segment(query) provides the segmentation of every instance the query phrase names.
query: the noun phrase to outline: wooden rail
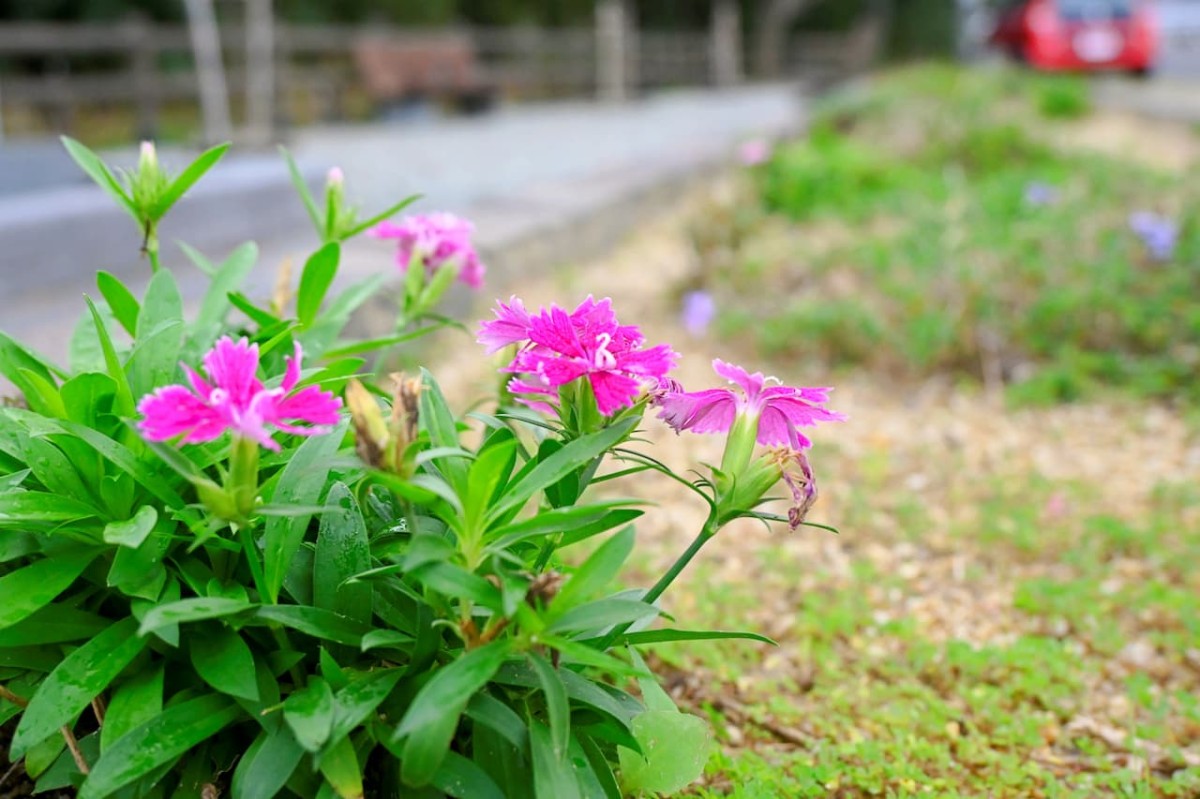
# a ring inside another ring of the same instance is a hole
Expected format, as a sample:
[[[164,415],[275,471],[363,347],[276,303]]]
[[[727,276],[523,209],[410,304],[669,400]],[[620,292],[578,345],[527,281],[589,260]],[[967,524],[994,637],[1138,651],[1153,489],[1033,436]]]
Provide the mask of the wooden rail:
[[[366,36],[418,41],[441,35],[468,36],[482,70],[504,95],[520,98],[596,96],[605,77],[598,64],[606,54],[598,48],[596,28],[561,29],[472,27],[444,31],[337,25],[309,26],[280,23],[274,27],[274,92],[246,78],[246,31],[237,24],[220,28],[229,93],[245,118],[292,123],[317,119],[342,119],[367,105],[352,55],[356,43]],[[80,108],[134,108],[135,136],[154,136],[159,130],[164,105],[197,100],[198,90],[188,31],[183,25],[157,25],[136,17],[122,22],[102,24],[0,23],[0,119],[14,110],[35,114],[49,128],[74,133]],[[709,31],[665,32],[631,30],[621,49],[626,65],[620,76],[632,89],[730,84],[730,47],[720,45]],[[805,55],[805,69],[813,57],[839,63],[845,59],[845,48],[833,43]],[[245,109],[257,97],[267,97],[272,109]],[[738,31],[725,22],[720,29]]]

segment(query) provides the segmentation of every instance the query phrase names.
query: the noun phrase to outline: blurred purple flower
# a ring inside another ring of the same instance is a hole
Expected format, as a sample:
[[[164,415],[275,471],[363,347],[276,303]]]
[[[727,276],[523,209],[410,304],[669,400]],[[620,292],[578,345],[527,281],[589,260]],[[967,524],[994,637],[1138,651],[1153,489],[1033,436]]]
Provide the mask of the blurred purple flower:
[[[1128,222],[1131,230],[1140,238],[1152,258],[1161,262],[1169,261],[1173,257],[1178,235],[1178,227],[1173,220],[1150,211],[1137,211],[1130,214]]]
[[[755,166],[766,162],[772,154],[772,146],[768,140],[760,138],[745,142],[738,149],[738,160],[745,166]]]
[[[1024,202],[1028,205],[1038,207],[1052,205],[1057,202],[1059,195],[1058,189],[1050,184],[1039,181],[1032,181],[1025,187],[1024,198]]]
[[[702,290],[688,292],[683,299],[682,314],[682,322],[685,328],[691,335],[699,337],[705,334],[716,314],[716,304],[711,294]]]

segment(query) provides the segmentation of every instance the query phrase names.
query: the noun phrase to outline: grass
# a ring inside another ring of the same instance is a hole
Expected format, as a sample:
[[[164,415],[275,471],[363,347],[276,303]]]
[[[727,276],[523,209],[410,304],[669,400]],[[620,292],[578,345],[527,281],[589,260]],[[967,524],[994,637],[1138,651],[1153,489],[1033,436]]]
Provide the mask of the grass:
[[[701,266],[690,287],[707,287],[726,310],[719,322],[721,331],[772,358],[804,358],[839,366],[852,364],[903,377],[943,374],[1003,387],[1014,400],[1036,404],[1096,396],[1116,388],[1137,396],[1200,399],[1200,385],[1192,377],[1200,366],[1200,189],[1186,177],[1094,152],[1060,149],[1055,132],[1090,112],[1085,85],[1069,77],[1035,80],[1012,72],[970,73],[943,67],[922,67],[883,77],[864,90],[836,98],[819,111],[810,139],[780,148],[770,162],[752,172],[734,211],[714,209],[712,224],[695,236]],[[1178,246],[1166,263],[1154,259],[1128,225],[1131,211],[1152,209],[1179,224]]]
[[[876,499],[845,520],[843,539],[828,545],[849,551],[846,560],[822,558],[820,540],[784,539],[757,552],[743,580],[721,578],[719,560],[711,558],[688,580],[693,591],[678,612],[696,626],[771,630],[781,644],[778,650],[751,651],[743,645],[661,647],[659,655],[677,674],[676,696],[712,721],[724,748],[693,797],[797,796],[1186,797],[1200,792],[1200,661],[1200,580],[1190,567],[1200,555],[1193,531],[1200,516],[1200,492],[1191,485],[1165,486],[1126,513],[1087,510],[1097,504],[1092,487],[1019,475],[971,483],[970,510],[953,523],[935,521],[894,500],[894,474],[880,473],[855,489]],[[953,468],[935,477],[934,501],[953,506]],[[920,538],[909,537],[914,521],[920,524]]]

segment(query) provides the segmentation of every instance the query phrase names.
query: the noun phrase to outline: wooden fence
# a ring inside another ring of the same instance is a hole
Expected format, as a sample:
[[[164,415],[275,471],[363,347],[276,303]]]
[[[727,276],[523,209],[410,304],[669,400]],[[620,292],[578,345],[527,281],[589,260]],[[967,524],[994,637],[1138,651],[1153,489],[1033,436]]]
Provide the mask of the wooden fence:
[[[0,120],[17,112],[36,119],[46,128],[75,133],[82,109],[133,109],[134,136],[152,136],[160,131],[162,112],[167,105],[196,104],[198,89],[188,30],[182,25],[154,25],[139,19],[109,24],[0,23]],[[270,116],[279,125],[352,117],[370,109],[370,99],[363,96],[353,57],[355,43],[365,36],[417,40],[444,35],[468,37],[481,69],[507,98],[593,97],[599,88],[598,61],[602,59],[596,29],[481,28],[429,31],[375,27],[276,25],[274,32],[275,90]],[[709,31],[633,31],[624,45],[625,78],[634,89],[711,85],[717,81],[713,60],[720,57]],[[239,26],[221,26],[226,78],[236,114],[244,116],[247,94],[246,31]],[[811,51],[802,69],[814,68],[813,59],[827,61],[830,68],[839,69],[846,59],[845,36],[799,44],[800,51]]]

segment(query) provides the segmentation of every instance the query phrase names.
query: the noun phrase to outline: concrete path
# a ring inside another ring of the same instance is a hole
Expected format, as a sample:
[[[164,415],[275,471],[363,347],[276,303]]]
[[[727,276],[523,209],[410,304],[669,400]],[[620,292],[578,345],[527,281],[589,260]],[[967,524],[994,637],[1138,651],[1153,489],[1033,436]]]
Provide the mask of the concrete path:
[[[348,195],[368,213],[415,192],[424,196],[414,209],[451,211],[472,218],[490,267],[488,297],[503,294],[524,271],[580,258],[604,247],[658,201],[690,179],[730,160],[738,142],[757,135],[780,136],[799,129],[805,105],[799,89],[788,84],[723,91],[690,91],[666,94],[620,106],[574,103],[506,108],[486,117],[439,120],[413,125],[388,124],[319,128],[299,133],[291,146],[309,176],[318,178],[332,165],[345,171]],[[79,184],[52,196],[14,195],[0,200],[0,328],[61,361],[72,329],[83,308],[81,294],[94,292],[94,271],[101,268],[121,274],[137,291],[148,277],[148,268],[137,260],[137,236],[128,220],[108,210],[99,189]],[[221,164],[213,173],[206,193],[200,188],[181,205],[176,225],[164,233],[164,260],[177,270],[186,298],[199,298],[204,280],[169,242],[178,237],[218,259],[245,237],[258,238],[263,254],[252,278],[252,293],[268,293],[278,265],[285,257],[298,261],[317,243],[297,198],[288,195],[283,164],[255,155]],[[339,280],[347,282],[394,268],[388,243],[362,239],[347,248]],[[110,214],[97,225],[94,206]],[[55,208],[64,209],[61,223],[55,218]]]

